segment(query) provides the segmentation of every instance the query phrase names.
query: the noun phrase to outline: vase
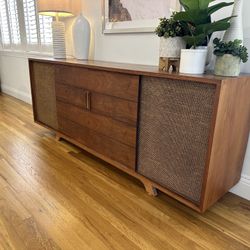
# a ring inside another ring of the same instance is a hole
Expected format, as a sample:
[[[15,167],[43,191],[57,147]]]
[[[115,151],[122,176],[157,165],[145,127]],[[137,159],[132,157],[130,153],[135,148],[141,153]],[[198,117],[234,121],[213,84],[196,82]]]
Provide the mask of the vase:
[[[236,16],[232,18],[230,22],[230,26],[228,30],[226,31],[224,36],[223,39],[224,42],[235,41],[233,40],[238,39],[242,41],[243,44],[243,27],[242,16],[243,0],[235,0],[233,9],[232,16]]]
[[[181,52],[180,69],[180,73],[191,74],[203,74],[205,70],[205,68],[207,57],[207,48],[203,47],[205,48],[195,49],[182,49]]]
[[[240,59],[238,56],[234,56],[230,54],[226,54],[222,56],[217,56],[215,66],[215,75],[222,76],[228,76],[230,77],[239,76],[240,72]]]
[[[76,59],[83,60],[87,60],[89,56],[90,38],[90,25],[87,19],[81,14],[76,18],[72,28],[73,40],[74,54],[73,54]]]
[[[186,48],[186,42],[180,37],[168,37],[170,38],[161,37],[160,42],[160,57],[175,58],[180,58],[181,50]]]

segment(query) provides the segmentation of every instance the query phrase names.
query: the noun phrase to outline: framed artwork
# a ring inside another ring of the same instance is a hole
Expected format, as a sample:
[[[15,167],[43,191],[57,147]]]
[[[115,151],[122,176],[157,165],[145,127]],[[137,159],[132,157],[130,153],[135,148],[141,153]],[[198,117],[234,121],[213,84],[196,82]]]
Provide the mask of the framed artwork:
[[[159,18],[164,17],[170,17],[173,11],[179,11],[180,7],[179,0],[103,0],[103,33],[107,34],[110,33],[124,33],[153,32],[157,26],[159,22]]]

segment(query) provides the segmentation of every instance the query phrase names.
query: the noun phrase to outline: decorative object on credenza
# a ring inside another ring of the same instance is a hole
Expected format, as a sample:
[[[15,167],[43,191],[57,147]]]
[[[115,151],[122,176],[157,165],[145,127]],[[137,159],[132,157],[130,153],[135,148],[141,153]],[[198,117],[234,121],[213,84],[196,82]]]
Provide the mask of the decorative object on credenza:
[[[107,34],[112,33],[121,33],[154,32],[155,29],[158,23],[159,18],[164,16],[168,18],[171,16],[172,12],[180,10],[180,5],[178,0],[135,0],[103,0],[103,33]]]
[[[53,43],[54,57],[56,59],[61,59],[66,58],[65,32],[65,26],[63,22],[58,20],[61,17],[66,17],[73,16],[73,5],[71,0],[38,0],[37,3],[38,11],[40,15],[44,15],[56,17],[52,24]]]
[[[182,23],[173,19],[174,15],[174,13],[169,19],[165,18],[160,18],[160,22],[158,26],[155,31],[156,33],[160,38],[160,58],[159,69],[162,70],[169,71],[172,65],[173,70],[175,71],[179,71],[179,61],[181,50],[182,49],[186,48],[186,43],[182,37],[186,35],[186,31]]]
[[[188,49],[182,50],[181,52],[180,73],[197,74],[202,74],[204,73],[207,56],[207,49],[206,47],[213,33],[217,31],[222,31],[227,30],[230,26],[229,20],[233,17],[224,18],[220,20],[213,22],[211,20],[211,15],[217,11],[225,7],[233,4],[233,2],[227,3],[222,2],[209,7],[209,3],[213,1],[209,0],[198,0],[194,1],[186,0],[180,0],[180,2],[183,7],[185,11],[178,12],[174,15],[174,19],[181,22],[189,30],[189,34],[183,37],[187,44]]]
[[[217,38],[214,41],[215,48],[214,53],[217,57],[216,59],[215,70],[215,75],[226,76],[239,76],[240,72],[240,66],[241,60],[244,64],[248,59],[248,55],[247,48],[240,44],[243,42],[240,40],[235,39],[234,41],[230,41],[226,43]]]
[[[73,38],[74,56],[76,59],[83,60],[87,60],[89,56],[90,38],[90,25],[87,19],[81,14],[76,18],[76,19],[73,25],[72,30]]]
[[[207,56],[207,48],[199,49],[200,48],[196,48],[194,49],[182,49],[181,52],[180,69],[180,73],[193,74],[203,74],[205,69],[206,62]]]
[[[223,36],[223,41],[226,42],[232,41],[236,39],[241,40],[243,43],[243,25],[242,16],[243,0],[235,0],[234,2],[234,6],[232,14],[232,16],[234,16],[235,17],[230,20],[230,27],[225,33],[224,38]]]
[[[180,60],[179,56],[178,58],[160,57],[159,62],[159,69],[163,71],[167,71],[168,72],[172,67],[172,72],[179,72]]]

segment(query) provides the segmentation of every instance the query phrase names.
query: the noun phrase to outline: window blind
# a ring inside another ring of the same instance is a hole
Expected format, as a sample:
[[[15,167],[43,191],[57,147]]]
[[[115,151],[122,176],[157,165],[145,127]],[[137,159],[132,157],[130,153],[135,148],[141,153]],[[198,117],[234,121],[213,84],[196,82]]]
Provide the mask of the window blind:
[[[1,38],[1,42],[3,46],[10,45],[10,36],[8,20],[7,13],[7,8],[5,0],[0,0],[0,24]]]
[[[21,43],[20,29],[19,24],[17,7],[16,0],[8,0],[7,2],[8,16],[10,28],[11,41],[13,45],[20,45]]]
[[[52,44],[52,31],[51,24],[53,20],[53,18],[52,17],[39,15],[40,34],[41,45],[43,45],[47,46]]]
[[[52,43],[52,30],[51,25],[52,21],[52,17],[42,16],[38,16],[36,8],[36,0],[0,0],[0,37],[3,48],[11,48],[24,50],[29,51],[50,51]]]
[[[36,13],[35,4],[34,0],[23,0],[24,16],[25,24],[26,38],[27,44],[38,44],[38,33],[36,17]]]

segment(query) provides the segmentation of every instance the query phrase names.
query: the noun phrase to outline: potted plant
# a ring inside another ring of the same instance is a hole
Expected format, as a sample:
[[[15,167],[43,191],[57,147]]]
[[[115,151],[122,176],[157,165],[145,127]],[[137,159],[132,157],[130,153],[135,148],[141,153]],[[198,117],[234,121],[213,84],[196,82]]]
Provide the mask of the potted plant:
[[[178,21],[174,20],[174,18],[175,12],[169,19],[165,18],[160,18],[160,22],[157,28],[156,28],[155,32],[160,38],[160,57],[175,58],[180,58],[181,49],[182,49],[186,48],[186,43],[184,39],[182,37],[187,34],[187,32],[181,22],[177,20]]]
[[[242,41],[237,39],[233,40],[235,41],[224,42],[217,38],[215,38],[213,42],[215,46],[214,53],[217,57],[216,59],[215,70],[215,75],[226,76],[238,76],[240,73],[240,65],[241,61],[245,64],[248,60],[248,54],[247,49],[246,47],[242,45]]]
[[[180,21],[183,25],[186,25],[186,29],[188,29],[188,34],[183,37],[187,44],[187,49],[182,49],[181,54],[180,71],[181,73],[198,74],[203,74],[205,67],[207,55],[207,46],[211,37],[214,32],[227,30],[230,26],[230,22],[229,22],[232,17],[228,17],[214,22],[212,22],[211,15],[217,11],[225,7],[233,4],[233,2],[227,3],[220,3],[210,6],[208,5],[215,0],[180,0],[181,4],[185,10],[175,14],[174,18],[176,21]]]

